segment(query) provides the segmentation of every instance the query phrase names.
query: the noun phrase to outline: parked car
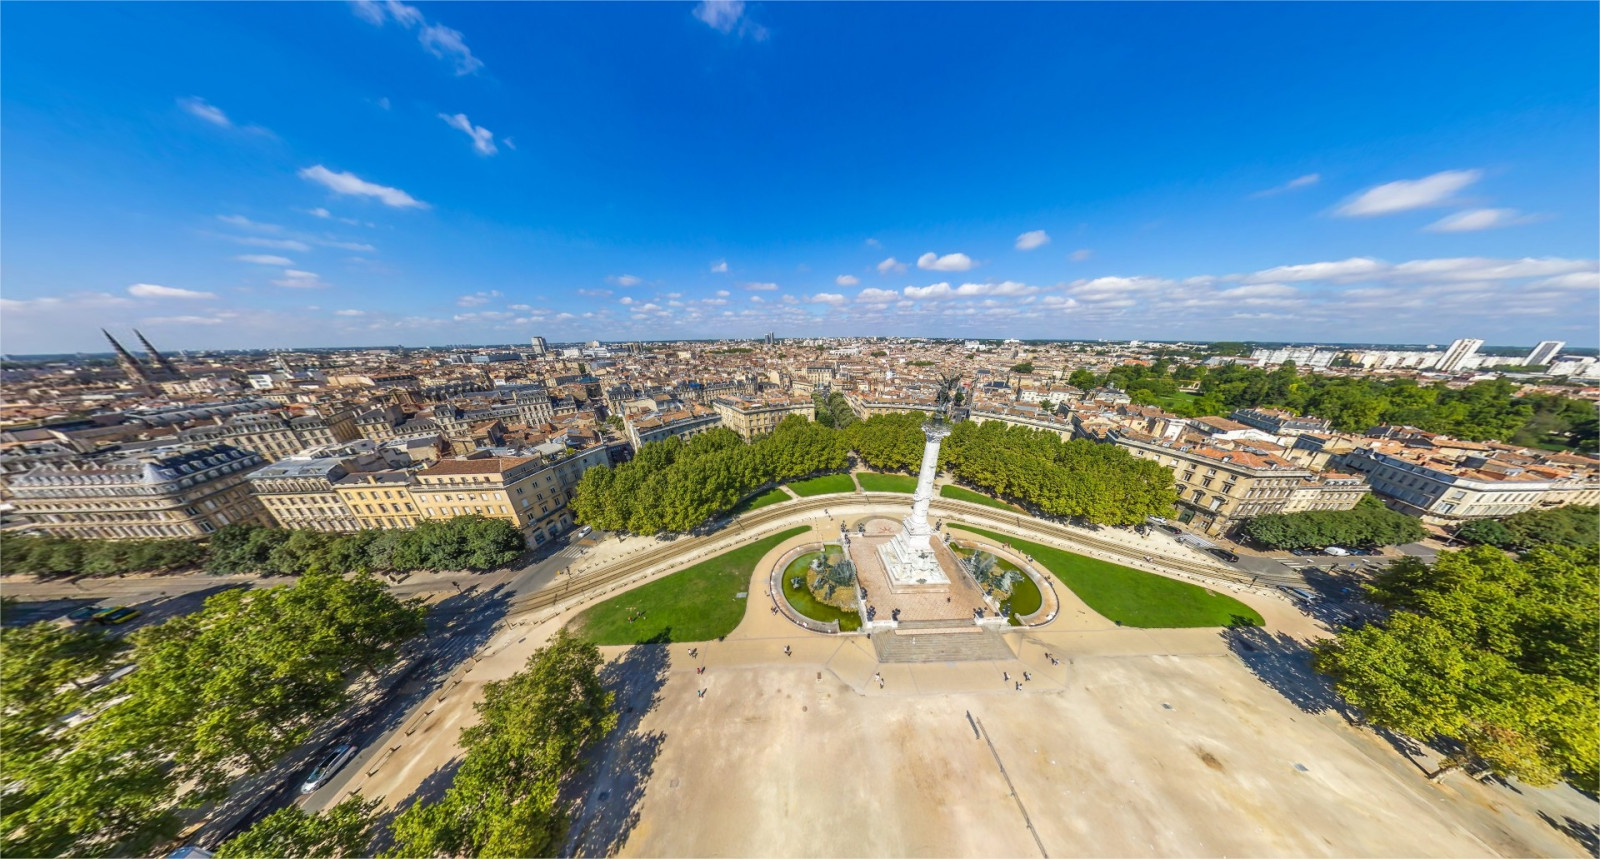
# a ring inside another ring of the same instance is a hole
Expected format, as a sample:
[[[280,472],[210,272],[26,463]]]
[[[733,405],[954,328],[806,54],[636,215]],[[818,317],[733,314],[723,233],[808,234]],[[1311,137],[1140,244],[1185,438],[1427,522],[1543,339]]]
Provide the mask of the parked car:
[[[1240,559],[1238,555],[1230,551],[1220,547],[1210,547],[1206,551],[1218,558],[1229,563],[1237,563]]]
[[[301,787],[301,794],[310,794],[326,784],[355,754],[357,750],[354,744],[346,742],[334,746],[311,772]]]
[[[95,605],[87,605],[74,609],[65,615],[66,619],[75,623],[82,623],[93,619],[96,614],[100,613],[103,609]]]
[[[1159,526],[1164,530],[1175,535],[1180,535],[1183,533],[1181,528],[1175,525],[1168,523],[1163,523]]]
[[[1308,604],[1315,601],[1319,598],[1315,593],[1304,588],[1285,585],[1278,585],[1278,589],[1282,591],[1298,602]]]
[[[581,539],[589,535],[593,530],[591,526],[585,525],[576,531],[573,539]]]
[[[103,625],[118,625],[129,621],[137,617],[141,614],[140,610],[124,606],[116,606],[96,613],[91,617],[94,622]]]
[[[1338,546],[1331,546],[1324,550],[1325,554],[1337,557],[1347,556],[1351,554],[1350,551]]]

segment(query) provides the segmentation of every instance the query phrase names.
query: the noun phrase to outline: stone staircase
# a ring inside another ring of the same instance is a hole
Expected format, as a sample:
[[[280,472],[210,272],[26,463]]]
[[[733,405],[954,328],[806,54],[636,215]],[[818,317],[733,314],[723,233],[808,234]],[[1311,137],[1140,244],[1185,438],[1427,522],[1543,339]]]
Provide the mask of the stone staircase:
[[[905,621],[897,630],[875,634],[872,639],[879,663],[921,663],[1010,660],[1015,655],[999,633],[969,624],[961,626],[948,621]]]

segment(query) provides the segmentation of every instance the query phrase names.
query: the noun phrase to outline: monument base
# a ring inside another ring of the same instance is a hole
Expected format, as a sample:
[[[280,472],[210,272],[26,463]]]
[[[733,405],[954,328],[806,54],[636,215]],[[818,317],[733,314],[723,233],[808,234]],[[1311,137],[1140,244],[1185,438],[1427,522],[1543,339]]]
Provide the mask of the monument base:
[[[895,590],[948,587],[949,580],[935,552],[944,547],[935,545],[935,537],[928,533],[918,533],[908,526],[904,526],[892,539],[876,547],[888,576],[890,587]]]

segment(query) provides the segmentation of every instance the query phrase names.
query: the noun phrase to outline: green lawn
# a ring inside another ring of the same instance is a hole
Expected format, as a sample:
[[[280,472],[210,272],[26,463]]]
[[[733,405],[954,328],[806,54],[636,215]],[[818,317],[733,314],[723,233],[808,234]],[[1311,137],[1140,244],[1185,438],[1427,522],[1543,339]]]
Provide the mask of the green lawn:
[[[731,512],[735,514],[743,513],[791,499],[791,496],[780,488],[775,487],[761,494],[749,498],[735,506]]]
[[[783,577],[783,591],[791,606],[803,616],[821,622],[839,621],[841,631],[852,631],[860,628],[860,618],[858,613],[844,610],[820,601],[804,583],[808,565],[821,553],[813,552],[801,556],[790,564]],[[800,576],[803,584],[798,588],[793,587],[792,582],[795,576]]]
[[[808,497],[826,494],[845,493],[851,493],[855,491],[855,485],[849,474],[832,474],[788,484],[789,488],[802,497]]]
[[[1147,628],[1216,627],[1240,624],[1261,625],[1264,621],[1256,611],[1235,599],[1194,585],[966,525],[947,523],[948,527],[961,529],[999,541],[1009,541],[1014,548],[1029,555],[1055,575],[1092,609],[1106,618],[1128,626]]]
[[[748,598],[736,598],[737,593],[747,590],[755,564],[770,550],[783,541],[809,530],[807,525],[782,532],[699,563],[691,567],[616,596],[588,608],[573,621],[574,633],[599,645],[617,645],[656,642],[697,642],[718,638],[731,632],[743,618]]]
[[[940,493],[942,497],[965,501],[1014,512],[1023,512],[1013,505],[980,493],[951,484],[947,484],[941,488]]]
[[[891,492],[909,494],[914,493],[918,479],[909,475],[862,472],[855,476],[865,492]]]

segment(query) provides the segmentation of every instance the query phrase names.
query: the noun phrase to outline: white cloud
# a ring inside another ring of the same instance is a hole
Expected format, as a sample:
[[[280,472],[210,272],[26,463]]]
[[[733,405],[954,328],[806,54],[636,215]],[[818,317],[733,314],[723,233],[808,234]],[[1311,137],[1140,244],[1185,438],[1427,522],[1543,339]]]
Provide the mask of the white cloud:
[[[197,97],[178,99],[179,106],[187,112],[207,122],[223,127],[232,127],[233,124],[224,111],[208,103],[205,99]]]
[[[587,297],[607,297],[613,294],[611,290],[601,289],[589,289],[581,288],[576,290],[577,294]]]
[[[1482,171],[1473,169],[1444,171],[1416,180],[1401,180],[1380,185],[1367,190],[1335,210],[1335,214],[1350,217],[1364,217],[1382,215],[1445,204],[1449,202],[1455,193],[1481,179]]]
[[[1341,280],[1360,279],[1381,273],[1387,269],[1387,265],[1374,259],[1357,257],[1335,262],[1321,262],[1308,264],[1281,266],[1257,272],[1244,279],[1247,283],[1312,281],[1317,280]]]
[[[1285,183],[1250,195],[1257,198],[1273,196],[1288,191],[1295,190],[1317,184],[1321,178],[1319,173],[1312,173],[1297,177]]]
[[[313,272],[293,269],[286,269],[283,273],[283,277],[272,281],[273,284],[281,287],[295,289],[316,289],[325,288],[330,285],[321,281],[319,275]]]
[[[750,20],[744,15],[745,7],[743,0],[703,0],[692,11],[693,16],[710,27],[724,34],[736,34],[741,37],[748,36],[757,41],[763,41],[769,36],[766,28]]]
[[[489,291],[479,291],[472,294],[460,296],[455,302],[458,306],[465,307],[471,307],[480,306],[488,303],[493,299],[503,296],[499,290],[491,290]]]
[[[930,251],[919,257],[917,263],[919,269],[941,271],[966,271],[971,269],[974,265],[973,261],[966,255],[962,253],[952,253],[941,256]]]
[[[215,293],[164,286],[160,285],[139,283],[129,286],[126,291],[131,295],[142,298],[206,299],[213,299],[217,298]]]
[[[1515,208],[1481,208],[1462,211],[1445,217],[1424,228],[1431,232],[1467,232],[1511,226],[1528,221]]]
[[[282,231],[282,227],[278,225],[253,221],[245,216],[237,215],[221,215],[216,218],[222,222],[244,229],[258,232],[271,233],[277,233]]]
[[[884,303],[896,300],[900,297],[900,293],[894,290],[869,288],[861,291],[857,296],[857,301],[867,303]]]
[[[898,261],[892,256],[879,263],[876,267],[880,274],[888,274],[892,272],[903,272],[907,270],[907,265]]]
[[[865,240],[864,245],[871,248],[881,248],[882,244],[878,239],[869,237],[869,238]]]
[[[180,315],[178,316],[154,317],[143,318],[142,323],[148,325],[215,325],[233,321],[233,316],[210,316]]]
[[[387,19],[392,19],[406,29],[418,29],[418,42],[433,56],[451,61],[458,75],[472,74],[482,68],[484,64],[471,53],[460,32],[436,22],[429,23],[419,9],[394,0],[379,3],[374,0],[356,0],[352,7],[355,14],[372,24],[382,26]]]
[[[1041,289],[1016,281],[1006,281],[998,283],[967,283],[955,288],[943,282],[923,287],[908,286],[902,291],[906,297],[919,300],[938,300],[992,296],[1003,296],[1018,297],[1036,294]]]
[[[447,125],[463,132],[471,138],[474,150],[482,155],[495,155],[498,151],[495,145],[493,133],[487,129],[480,126],[474,126],[465,114],[459,113],[452,115],[440,113],[439,118],[445,121]]]
[[[360,252],[372,252],[376,251],[376,247],[365,243],[318,239],[311,239],[311,241],[320,246]]]
[[[846,274],[835,277],[836,285],[841,286],[854,286],[859,284],[859,278]]]
[[[717,290],[715,294],[717,296],[726,298],[732,294],[727,290]]]
[[[331,213],[328,209],[321,207],[317,207],[307,211],[308,213],[318,218],[326,219],[331,217]]]
[[[335,193],[344,195],[374,197],[389,206],[399,208],[428,208],[428,204],[417,200],[402,190],[365,181],[349,172],[333,172],[319,164],[299,171],[299,176],[323,185]]]
[[[808,297],[808,302],[836,306],[844,304],[846,301],[845,295],[834,293],[818,293]]]
[[[289,266],[293,265],[293,261],[286,257],[274,255],[249,254],[235,256],[234,259],[238,261],[262,265],[279,266]]]
[[[745,290],[758,291],[775,291],[780,288],[778,284],[770,282],[749,282],[744,284]]]
[[[335,315],[349,317],[358,317],[366,315],[366,311],[355,309],[342,309],[334,311]]]
[[[1073,251],[1068,257],[1070,261],[1077,262],[1082,262],[1090,259],[1093,254],[1092,249],[1083,248]]]
[[[634,287],[644,282],[642,278],[629,274],[623,274],[623,275],[607,277],[607,281],[623,287]]]
[[[1600,289],[1600,271],[1582,271],[1557,276],[1533,282],[1529,286],[1540,287],[1551,287],[1561,289]]]
[[[1045,230],[1036,230],[1023,233],[1015,239],[1015,248],[1019,250],[1032,250],[1048,244],[1051,240]]]
[[[625,296],[619,300],[619,304],[626,306],[632,305],[635,303],[635,299],[630,296]]]
[[[729,270],[728,264],[726,260],[718,260],[711,265],[710,270],[713,273],[727,273]]]
[[[303,241],[284,239],[275,239],[252,236],[222,236],[228,240],[239,244],[272,249],[304,252],[310,250],[310,246]]]
[[[752,303],[764,303],[764,299],[757,295],[749,296],[749,301]]]

